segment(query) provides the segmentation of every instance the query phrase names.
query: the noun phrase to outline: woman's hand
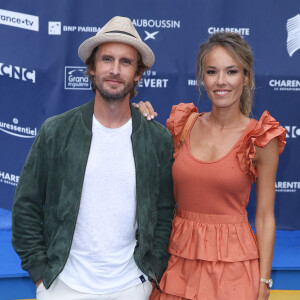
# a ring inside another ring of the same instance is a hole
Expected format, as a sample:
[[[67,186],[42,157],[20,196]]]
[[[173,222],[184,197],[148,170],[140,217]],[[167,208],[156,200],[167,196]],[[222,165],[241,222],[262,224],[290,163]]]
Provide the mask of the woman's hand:
[[[270,290],[267,285],[267,284],[260,282],[259,289],[258,297],[257,300],[268,300],[270,295]]]
[[[144,102],[142,101],[138,102],[140,103],[132,103],[132,104],[135,108],[139,109],[142,114],[147,120],[151,120],[155,118],[158,114],[154,111],[154,109],[149,101]]]

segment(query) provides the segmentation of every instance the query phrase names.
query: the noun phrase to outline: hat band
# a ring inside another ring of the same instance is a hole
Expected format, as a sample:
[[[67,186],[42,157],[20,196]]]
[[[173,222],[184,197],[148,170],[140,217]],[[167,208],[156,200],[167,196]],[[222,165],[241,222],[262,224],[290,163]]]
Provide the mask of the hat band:
[[[135,36],[127,32],[121,31],[109,31],[104,33],[119,33],[128,35],[133,37],[136,38]]]

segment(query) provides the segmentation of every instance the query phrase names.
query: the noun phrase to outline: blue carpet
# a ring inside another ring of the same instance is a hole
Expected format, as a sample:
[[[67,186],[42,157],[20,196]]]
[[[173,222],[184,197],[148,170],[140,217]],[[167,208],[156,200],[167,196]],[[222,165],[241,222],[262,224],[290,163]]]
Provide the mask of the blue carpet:
[[[280,230],[276,230],[274,255],[272,267],[273,270],[300,270],[300,230],[292,231]],[[300,282],[299,287],[300,289]]]
[[[0,208],[0,231],[5,230],[3,231],[10,230],[11,230],[11,220],[12,214],[10,210],[6,210],[2,208]]]
[[[28,277],[28,273],[21,269],[21,263],[20,259],[16,253],[15,252],[11,244],[11,231],[0,231],[0,246],[1,244],[0,251],[0,278],[22,277]]]

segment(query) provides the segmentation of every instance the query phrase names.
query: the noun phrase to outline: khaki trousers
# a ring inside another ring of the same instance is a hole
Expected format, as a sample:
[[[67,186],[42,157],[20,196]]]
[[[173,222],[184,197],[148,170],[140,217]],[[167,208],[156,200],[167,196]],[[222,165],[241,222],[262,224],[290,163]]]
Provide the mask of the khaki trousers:
[[[131,288],[114,293],[102,295],[90,294],[80,292],[73,289],[68,286],[60,279],[56,279],[47,291],[44,286],[42,282],[38,287],[36,293],[36,299],[39,300],[101,300],[148,300],[152,291],[152,284],[148,280]]]

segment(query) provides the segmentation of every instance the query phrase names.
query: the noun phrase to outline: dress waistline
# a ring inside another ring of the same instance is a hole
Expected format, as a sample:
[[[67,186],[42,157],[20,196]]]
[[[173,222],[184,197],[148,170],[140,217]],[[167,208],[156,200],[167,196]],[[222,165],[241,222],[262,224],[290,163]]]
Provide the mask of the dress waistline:
[[[193,221],[202,223],[221,224],[233,224],[244,223],[248,223],[248,218],[247,213],[245,214],[233,215],[221,215],[205,214],[201,214],[201,213],[184,210],[177,207],[176,212],[176,216],[185,219]]]

